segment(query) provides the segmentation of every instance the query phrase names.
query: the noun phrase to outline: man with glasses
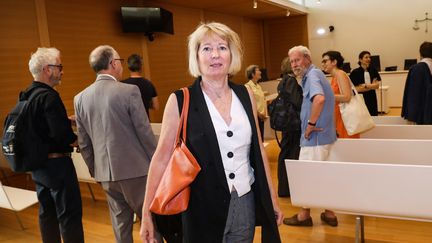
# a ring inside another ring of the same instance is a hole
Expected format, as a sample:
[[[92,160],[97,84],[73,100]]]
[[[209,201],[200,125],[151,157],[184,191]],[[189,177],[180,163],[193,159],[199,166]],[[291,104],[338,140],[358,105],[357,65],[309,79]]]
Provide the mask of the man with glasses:
[[[115,49],[110,46],[102,45],[94,49],[89,56],[90,65],[97,74],[96,81],[80,93],[74,97],[74,101],[79,147],[91,174],[102,186],[105,191],[110,209],[111,219],[115,236],[117,242],[133,242],[132,234],[133,218],[134,213],[141,218],[143,201],[149,164],[156,147],[156,142],[142,100],[138,86],[126,84],[120,82],[123,70],[121,58]]]
[[[43,242],[49,242],[60,243],[62,238],[64,243],[77,243],[84,242],[84,238],[82,222],[82,205],[80,191],[76,173],[70,154],[73,150],[73,146],[77,146],[77,137],[73,131],[64,106],[58,92],[52,88],[60,83],[63,73],[59,50],[55,48],[39,48],[36,52],[32,54],[29,62],[29,69],[34,79],[30,87],[25,92],[27,96],[39,89],[39,93],[30,104],[32,122],[43,140],[48,146],[47,160],[42,168],[32,171],[32,177],[36,185],[36,189],[39,202],[39,225]]]

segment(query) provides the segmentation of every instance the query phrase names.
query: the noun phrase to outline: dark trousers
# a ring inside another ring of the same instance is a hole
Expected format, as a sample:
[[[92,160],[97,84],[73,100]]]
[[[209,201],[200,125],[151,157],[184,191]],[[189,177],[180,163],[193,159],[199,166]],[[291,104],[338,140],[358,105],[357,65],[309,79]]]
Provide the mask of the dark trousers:
[[[298,159],[300,151],[300,142],[301,130],[298,131],[282,132],[281,149],[278,160],[278,193],[279,197],[290,197],[290,193],[287,173],[285,164],[284,159]]]
[[[265,120],[260,120],[262,119],[258,118],[259,127],[262,140],[263,142],[264,140],[264,126]]]
[[[61,167],[58,171],[57,175],[52,175],[52,180],[47,183],[41,182],[34,178],[36,183],[36,189],[39,202],[39,224],[43,243],[61,243],[61,237],[64,243],[79,243],[84,242],[84,236],[82,222],[82,204],[79,185],[74,167],[70,157],[64,157],[49,160],[50,166],[56,164]],[[53,169],[51,168],[45,170],[38,173],[47,175]],[[46,175],[42,181],[47,180]]]

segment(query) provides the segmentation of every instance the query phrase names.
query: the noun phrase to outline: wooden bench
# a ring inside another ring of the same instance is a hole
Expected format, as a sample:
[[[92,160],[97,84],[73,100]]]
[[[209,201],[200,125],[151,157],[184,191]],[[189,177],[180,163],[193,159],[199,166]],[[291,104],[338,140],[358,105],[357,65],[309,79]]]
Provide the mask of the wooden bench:
[[[380,124],[382,125],[377,125],[373,128],[361,134],[360,133],[360,138],[381,139],[432,139],[432,125],[386,125]]]
[[[286,160],[286,165],[290,188],[292,204],[296,206],[331,209],[341,213],[357,215],[356,234],[356,242],[364,240],[364,225],[363,216],[368,216],[392,218],[432,222],[432,161],[430,157],[432,145],[432,140],[339,139],[333,146],[328,161]]]

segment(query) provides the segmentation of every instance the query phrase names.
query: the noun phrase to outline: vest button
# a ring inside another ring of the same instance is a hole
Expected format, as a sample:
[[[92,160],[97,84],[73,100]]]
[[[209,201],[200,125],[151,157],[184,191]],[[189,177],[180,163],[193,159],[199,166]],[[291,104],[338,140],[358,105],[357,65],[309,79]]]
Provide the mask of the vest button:
[[[233,136],[233,132],[232,131],[228,131],[227,134],[228,137],[232,137]]]
[[[228,152],[227,154],[228,158],[231,158],[235,155],[231,152]]]

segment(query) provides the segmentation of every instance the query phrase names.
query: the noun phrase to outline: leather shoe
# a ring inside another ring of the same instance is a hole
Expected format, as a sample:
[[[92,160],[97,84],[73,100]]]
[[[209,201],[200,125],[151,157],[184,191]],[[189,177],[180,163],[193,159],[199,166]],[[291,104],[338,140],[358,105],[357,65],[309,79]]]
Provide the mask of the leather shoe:
[[[321,216],[321,220],[327,224],[333,227],[339,226],[338,225],[338,221],[336,215],[334,218],[330,217],[327,217],[324,211],[323,213],[322,211]]]
[[[289,218],[285,218],[283,221],[284,224],[292,226],[304,226],[308,227],[313,226],[313,222],[311,217],[308,218],[303,220],[299,220],[298,218],[298,214],[295,214],[295,215]]]

